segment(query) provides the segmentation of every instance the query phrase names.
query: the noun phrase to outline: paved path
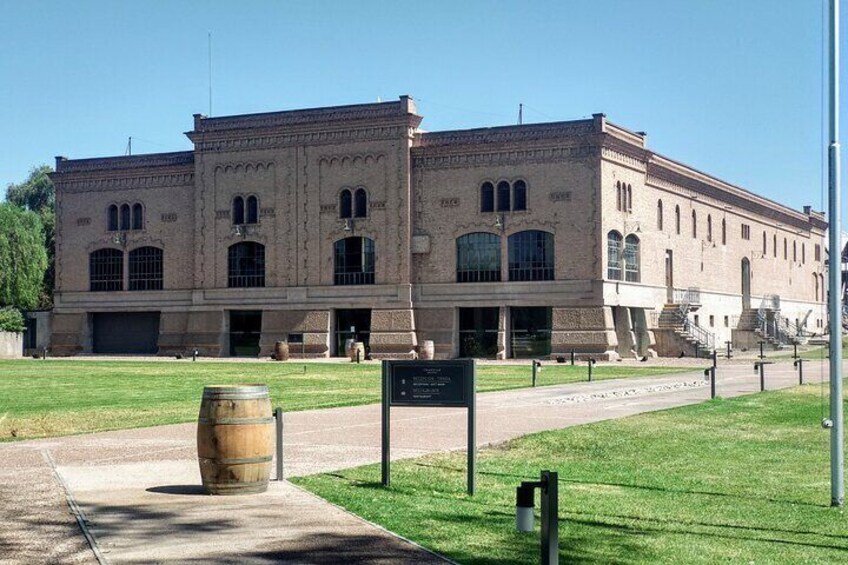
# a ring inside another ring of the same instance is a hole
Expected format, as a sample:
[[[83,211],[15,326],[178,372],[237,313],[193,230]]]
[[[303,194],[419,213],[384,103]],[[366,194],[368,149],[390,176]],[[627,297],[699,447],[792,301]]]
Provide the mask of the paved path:
[[[84,563],[97,562],[64,499],[67,491],[85,519],[84,524],[95,541],[101,561],[113,563],[266,563],[276,561],[304,563],[415,563],[442,562],[433,555],[284,482],[273,482],[266,494],[235,497],[209,497],[200,494],[195,445],[195,424],[182,424],[0,445],[0,520],[0,563]],[[499,443],[529,433],[701,402],[709,397],[709,388],[701,371],[664,376],[574,384],[478,394],[478,444]],[[289,413],[285,416],[286,476],[298,476],[376,462],[380,459],[380,406],[364,406]],[[465,448],[465,409],[395,408],[392,414],[393,458],[413,457],[429,452]],[[725,398],[759,391],[759,381],[750,363],[719,366],[718,393]],[[791,362],[767,366],[767,388],[781,388],[798,384]],[[820,382],[820,363],[805,365],[805,382]]]

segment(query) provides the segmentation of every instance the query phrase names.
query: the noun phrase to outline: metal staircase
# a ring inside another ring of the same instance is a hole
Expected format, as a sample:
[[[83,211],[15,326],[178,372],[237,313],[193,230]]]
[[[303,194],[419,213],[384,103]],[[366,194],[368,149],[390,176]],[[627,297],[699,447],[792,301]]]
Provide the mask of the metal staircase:
[[[675,289],[673,297],[674,303],[665,305],[657,320],[656,327],[673,330],[677,335],[691,346],[698,357],[707,357],[715,348],[715,334],[695,323],[688,316],[689,312],[700,309],[700,289],[692,287],[687,289]]]

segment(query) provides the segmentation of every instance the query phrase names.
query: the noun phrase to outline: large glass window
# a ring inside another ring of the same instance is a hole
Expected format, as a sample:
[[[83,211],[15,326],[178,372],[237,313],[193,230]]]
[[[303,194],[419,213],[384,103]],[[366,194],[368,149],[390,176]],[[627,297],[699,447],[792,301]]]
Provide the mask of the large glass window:
[[[537,281],[554,279],[554,242],[552,233],[535,230],[529,230],[516,233],[508,238],[509,275],[509,281]]]
[[[334,285],[354,285],[375,284],[375,261],[374,240],[364,237],[350,237],[334,242]]]
[[[228,287],[234,288],[253,287],[265,287],[265,250],[264,245],[254,242],[242,242],[232,245],[228,250]]]
[[[626,237],[625,241],[624,256],[625,280],[629,282],[640,282],[640,253],[639,248],[640,242],[637,236],[631,234]]]
[[[622,280],[622,235],[616,231],[612,231],[608,233],[607,244],[607,255],[608,261],[607,266],[608,270],[607,274],[607,278],[611,280]]]
[[[133,291],[142,290],[161,290],[163,287],[163,253],[162,249],[150,246],[135,249],[129,252],[129,290]]]
[[[107,248],[103,248],[95,251],[90,254],[90,291],[118,291],[123,290],[123,252],[117,249]]]
[[[536,358],[549,356],[551,352],[552,312],[551,307],[512,307],[510,311],[511,328],[510,326],[511,352],[513,358]]]
[[[457,250],[457,282],[492,282],[501,280],[501,244],[500,237],[490,233],[478,232],[461,236],[456,240]]]

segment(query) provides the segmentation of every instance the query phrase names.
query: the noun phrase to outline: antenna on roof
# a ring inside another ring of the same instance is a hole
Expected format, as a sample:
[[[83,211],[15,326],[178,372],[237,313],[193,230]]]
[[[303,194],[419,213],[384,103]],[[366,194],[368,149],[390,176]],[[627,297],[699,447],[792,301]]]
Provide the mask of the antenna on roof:
[[[518,121],[518,125],[522,125],[523,123],[523,103],[520,103],[519,106]]]
[[[209,105],[208,114],[211,118],[212,114],[212,47],[211,32],[208,32],[208,69],[209,91]]]
[[[131,135],[128,139],[128,142],[126,151],[126,155],[131,156],[132,154],[132,139]]]

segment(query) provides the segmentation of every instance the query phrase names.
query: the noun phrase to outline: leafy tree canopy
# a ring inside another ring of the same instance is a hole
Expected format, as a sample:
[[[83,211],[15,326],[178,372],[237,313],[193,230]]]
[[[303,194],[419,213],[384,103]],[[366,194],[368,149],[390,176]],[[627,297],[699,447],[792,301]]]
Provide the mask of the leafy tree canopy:
[[[0,310],[0,332],[15,332],[19,333],[25,331],[25,321],[20,311],[12,307],[2,307]]]
[[[10,203],[0,204],[0,306],[11,306],[22,309],[36,308],[40,301],[44,276],[48,263],[43,226],[39,217],[35,212],[23,209]]]
[[[38,214],[44,231],[44,243],[47,253],[48,264],[38,302],[38,306],[45,308],[51,307],[55,280],[55,193],[54,186],[48,175],[53,169],[48,165],[42,165],[32,169],[26,180],[18,184],[11,183],[7,186],[6,195],[7,201]]]

